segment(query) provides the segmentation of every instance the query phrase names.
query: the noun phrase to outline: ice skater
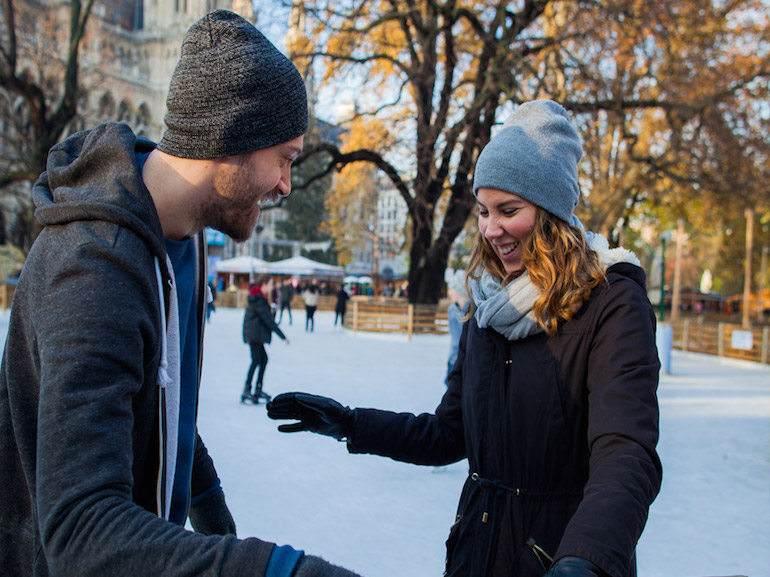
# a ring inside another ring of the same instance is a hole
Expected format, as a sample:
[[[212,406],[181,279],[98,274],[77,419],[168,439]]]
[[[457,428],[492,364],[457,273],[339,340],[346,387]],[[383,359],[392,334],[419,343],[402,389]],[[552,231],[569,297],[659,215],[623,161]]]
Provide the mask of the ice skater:
[[[260,400],[270,401],[271,396],[262,390],[268,357],[265,346],[271,342],[273,332],[289,345],[290,341],[277,325],[267,299],[274,287],[273,277],[266,275],[258,275],[250,290],[243,322],[243,341],[249,345],[251,353],[251,360],[241,398],[242,403],[258,404]],[[258,366],[257,379],[253,394],[251,391],[253,376]]]
[[[306,318],[305,331],[314,332],[314,316],[319,302],[320,290],[315,280],[309,285],[303,293],[304,303],[305,301]]]
[[[334,326],[337,326],[338,321],[341,328],[344,326],[344,320],[346,312],[347,302],[350,298],[350,296],[344,285],[337,290],[336,295],[335,313]]]
[[[540,100],[520,105],[478,157],[473,187],[478,209],[478,230],[467,271],[472,306],[462,334],[457,360],[448,376],[448,388],[434,414],[415,415],[363,408],[350,409],[329,398],[302,393],[279,394],[267,407],[270,418],[298,420],[278,427],[283,432],[310,431],[345,440],[350,453],[370,453],[421,465],[444,465],[468,458],[469,471],[447,542],[446,573],[447,577],[635,577],[635,548],[661,484],[662,468],[656,449],[659,433],[659,416],[656,392],[660,365],[655,344],[655,316],[646,294],[644,273],[633,253],[620,248],[610,250],[604,237],[585,232],[573,212],[579,200],[578,163],[583,153],[579,138],[565,110],[554,101]]]

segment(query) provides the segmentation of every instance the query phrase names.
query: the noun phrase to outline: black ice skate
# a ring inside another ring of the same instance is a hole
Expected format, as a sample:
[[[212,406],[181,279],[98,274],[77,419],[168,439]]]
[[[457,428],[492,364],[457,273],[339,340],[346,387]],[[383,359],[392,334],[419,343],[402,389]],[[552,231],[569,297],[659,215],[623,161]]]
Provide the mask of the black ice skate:
[[[258,397],[251,394],[250,386],[244,389],[240,399],[241,404],[258,404]]]
[[[254,392],[255,403],[258,403],[260,399],[264,399],[266,403],[271,401],[272,397],[267,393],[263,392],[261,383],[257,383],[255,393]]]

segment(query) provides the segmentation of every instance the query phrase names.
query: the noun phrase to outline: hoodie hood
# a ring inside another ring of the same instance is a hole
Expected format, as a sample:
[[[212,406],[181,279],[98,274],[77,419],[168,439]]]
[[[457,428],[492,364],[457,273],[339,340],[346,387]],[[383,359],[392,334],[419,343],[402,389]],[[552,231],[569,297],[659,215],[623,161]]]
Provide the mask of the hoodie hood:
[[[162,414],[158,421],[161,450],[156,498],[159,515],[168,519],[171,511],[171,497],[176,479],[177,441],[181,384],[181,362],[178,305],[176,294],[171,288],[175,283],[172,265],[166,253],[162,229],[153,199],[144,184],[136,160],[136,153],[149,153],[156,146],[150,140],[136,137],[127,124],[108,122],[93,129],[74,134],[51,149],[47,161],[47,168],[33,188],[33,197],[36,207],[35,215],[43,226],[62,225],[84,221],[103,221],[131,231],[145,243],[154,256],[160,313],[159,318],[160,358],[157,378]]]
[[[623,276],[633,281],[641,287],[645,292],[647,291],[646,280],[646,275],[643,269],[639,265],[627,262],[621,262],[611,265],[607,270],[608,273],[615,273]]]
[[[635,282],[646,291],[646,276],[644,271],[637,256],[631,251],[622,247],[610,248],[608,240],[603,235],[587,231],[586,236],[588,245],[597,255],[599,260],[608,272],[613,272],[629,278]]]
[[[110,222],[129,229],[145,240],[165,264],[162,228],[152,198],[144,185],[135,158],[136,152],[150,152],[156,146],[150,140],[136,137],[127,124],[108,122],[93,129],[74,134],[52,148],[48,155],[46,169],[33,187],[33,199],[36,207],[35,215],[42,226],[59,225],[82,220],[98,220]]]

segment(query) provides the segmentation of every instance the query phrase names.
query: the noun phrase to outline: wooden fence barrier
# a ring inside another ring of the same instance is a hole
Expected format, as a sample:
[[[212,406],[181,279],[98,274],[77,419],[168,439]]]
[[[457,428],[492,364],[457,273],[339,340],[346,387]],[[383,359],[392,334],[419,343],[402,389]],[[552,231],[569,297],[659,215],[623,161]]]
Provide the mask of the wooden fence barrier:
[[[15,290],[15,285],[8,283],[2,283],[0,286],[0,307],[2,310],[6,310],[10,308]]]
[[[226,308],[245,308],[247,304],[248,290],[239,290],[233,291],[231,290],[218,292],[215,301],[215,306]]]
[[[428,333],[439,334],[448,333],[447,300],[440,301],[438,305],[414,305],[401,298],[355,296],[348,304],[344,325],[354,331],[364,331],[388,333],[405,333],[410,340],[413,334]],[[673,348],[681,350],[770,364],[770,326],[755,326],[750,329],[743,329],[740,324],[725,322],[708,322],[698,318],[686,318],[671,324],[673,331]],[[240,308],[245,308],[248,294],[246,290],[220,292],[217,297],[217,306]],[[332,295],[319,296],[318,311],[334,311],[337,298]],[[13,293],[13,285],[0,285],[0,306],[8,309]],[[295,295],[291,309],[304,310],[304,301],[301,295]]]
[[[764,364],[770,363],[770,326],[759,326],[745,329],[739,324],[723,322],[715,323],[708,323],[690,319],[684,319],[672,323],[673,333],[673,347],[681,350],[752,361]]]
[[[248,301],[248,291],[243,289],[239,289],[235,291],[222,291],[217,294],[215,305],[225,308],[246,308]],[[317,311],[333,311],[336,304],[336,297],[332,295],[320,295],[317,307]],[[304,300],[302,295],[295,294],[292,300],[292,310],[304,310]]]
[[[355,331],[361,331],[392,333],[406,333],[409,340],[416,333],[444,333],[448,332],[447,308],[445,304],[431,305],[415,305],[398,299],[361,298],[356,297],[352,301],[345,319],[345,326]]]

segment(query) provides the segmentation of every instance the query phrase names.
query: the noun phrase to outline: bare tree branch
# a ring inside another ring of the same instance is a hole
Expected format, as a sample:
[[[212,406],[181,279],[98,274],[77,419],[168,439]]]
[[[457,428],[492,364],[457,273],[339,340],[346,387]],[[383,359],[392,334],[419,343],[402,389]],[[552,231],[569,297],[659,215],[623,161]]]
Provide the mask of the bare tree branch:
[[[301,157],[295,161],[294,165],[301,165],[308,157],[322,152],[330,155],[331,160],[326,169],[322,171],[302,185],[305,186],[318,179],[328,174],[334,169],[338,170],[348,164],[359,162],[368,162],[373,164],[385,173],[399,192],[408,206],[414,205],[414,200],[406,183],[404,183],[398,171],[378,153],[370,150],[358,150],[346,153],[342,153],[336,145],[322,142],[305,148]]]

